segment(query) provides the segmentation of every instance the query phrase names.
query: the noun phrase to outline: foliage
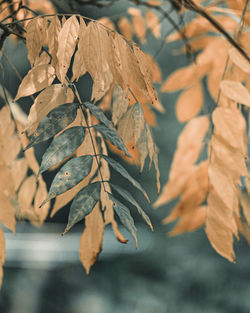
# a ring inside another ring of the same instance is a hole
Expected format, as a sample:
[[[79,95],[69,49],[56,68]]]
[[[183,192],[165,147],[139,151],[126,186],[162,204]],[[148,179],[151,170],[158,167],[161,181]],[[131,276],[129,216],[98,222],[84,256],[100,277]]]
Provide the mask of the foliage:
[[[25,41],[31,69],[23,78],[13,102],[3,86],[3,92],[6,105],[0,110],[1,169],[0,222],[14,232],[16,219],[27,219],[36,224],[41,224],[48,214],[50,200],[56,198],[50,216],[56,214],[63,206],[72,201],[67,224],[64,234],[78,222],[85,219],[85,227],[80,239],[80,259],[88,273],[101,250],[104,227],[111,223],[117,239],[123,243],[127,241],[119,230],[114,215],[118,216],[122,224],[131,232],[137,244],[136,227],[129,209],[115,195],[120,196],[135,207],[153,231],[150,219],[129,192],[111,182],[110,169],[115,170],[148,198],[141,184],[132,177],[123,166],[109,155],[108,148],[118,153],[126,160],[139,166],[142,172],[147,156],[156,169],[156,188],[160,192],[160,172],[158,168],[158,150],[153,138],[151,127],[156,125],[155,110],[163,114],[165,110],[152,83],[161,84],[160,92],[172,92],[181,91],[176,103],[176,116],[180,123],[187,123],[179,137],[168,180],[154,206],[158,207],[178,197],[178,203],[164,222],[179,221],[169,235],[174,235],[194,230],[204,225],[209,242],[219,254],[231,261],[235,261],[233,246],[234,236],[239,239],[239,230],[249,239],[249,187],[246,161],[248,157],[247,150],[248,109],[250,101],[249,29],[248,1],[226,1],[224,6],[212,3],[208,6],[201,6],[202,1],[131,1],[138,5],[129,7],[127,16],[117,20],[119,35],[113,22],[108,17],[97,21],[75,14],[55,14],[55,10],[49,1],[45,1],[42,7],[28,7],[20,2],[10,5],[4,1],[1,5],[1,27],[4,31],[1,42],[10,35]],[[163,82],[160,68],[153,57],[143,52],[132,39],[137,39],[142,46],[146,41],[148,30],[158,39],[162,41],[161,16],[169,20],[176,30],[164,38],[165,43],[180,40],[185,44],[182,50],[190,56],[191,64],[175,71]],[[164,7],[170,4],[181,16],[189,10],[199,13],[183,29],[178,27]],[[77,89],[78,79],[88,72],[93,81],[91,99],[82,102]],[[20,114],[13,109],[13,104],[21,98],[33,96],[33,103],[25,124],[20,122]],[[39,168],[34,155],[34,145],[53,138],[43,157]],[[44,171],[60,166],[48,192],[41,175]],[[212,110],[204,103],[203,86],[205,76],[208,89],[214,104]],[[1,264],[5,263],[4,238],[1,230]],[[34,16],[34,10],[42,11],[47,14]],[[15,30],[12,25],[20,25]]]

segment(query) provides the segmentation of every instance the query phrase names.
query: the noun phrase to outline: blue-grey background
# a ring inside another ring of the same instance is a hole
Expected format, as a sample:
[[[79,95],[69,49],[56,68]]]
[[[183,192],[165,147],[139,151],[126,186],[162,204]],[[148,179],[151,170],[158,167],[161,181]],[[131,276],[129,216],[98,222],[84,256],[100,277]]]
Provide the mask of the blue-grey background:
[[[115,312],[134,313],[250,313],[250,250],[243,238],[236,245],[237,264],[231,264],[215,253],[208,242],[203,229],[173,238],[167,238],[166,234],[174,225],[166,226],[161,224],[161,219],[168,214],[173,203],[155,210],[150,207],[142,197],[130,188],[152,220],[155,230],[153,234],[143,223],[137,213],[133,211],[138,229],[139,246],[136,251],[132,237],[123,228],[123,232],[129,239],[127,246],[116,242],[109,228],[105,232],[103,252],[98,260],[87,277],[78,259],[77,244],[82,225],[76,226],[69,235],[64,238],[59,237],[67,220],[68,207],[62,210],[46,225],[39,230],[23,223],[18,226],[18,232],[14,240],[11,234],[6,234],[8,256],[5,268],[3,285],[0,297],[0,313],[111,313]],[[177,123],[174,111],[174,106],[178,94],[159,94],[166,109],[165,115],[157,114],[158,126],[154,130],[154,138],[160,150],[159,161],[162,185],[166,182],[178,135],[183,126]],[[149,32],[147,42],[142,48],[153,55],[161,48],[156,60],[160,65],[164,78],[177,68],[183,66],[189,62],[184,55],[173,56],[173,51],[179,48],[178,44],[162,45],[161,41],[155,39]],[[24,44],[20,42],[16,44],[6,41],[4,48],[8,56],[24,77],[29,67]],[[99,9],[89,6],[85,6],[79,10],[82,15],[98,18],[107,15],[116,21],[121,16],[126,14],[127,1],[117,1],[114,7],[107,9]],[[141,182],[148,193],[153,203],[156,198],[155,175],[154,169],[139,174],[136,169],[125,164],[132,175]],[[14,96],[19,84],[19,80],[2,56],[1,63],[4,69],[4,84]],[[80,82],[79,89],[83,98],[87,100],[90,94],[90,80],[84,77]],[[31,104],[29,98],[18,101],[27,113]],[[112,179],[124,186],[128,184],[115,174]],[[41,145],[35,150],[39,159],[46,146]],[[171,26],[163,20],[163,34],[170,30]],[[50,185],[53,174],[44,175]],[[207,96],[206,103],[211,103],[211,99]],[[59,13],[63,10],[59,7]]]

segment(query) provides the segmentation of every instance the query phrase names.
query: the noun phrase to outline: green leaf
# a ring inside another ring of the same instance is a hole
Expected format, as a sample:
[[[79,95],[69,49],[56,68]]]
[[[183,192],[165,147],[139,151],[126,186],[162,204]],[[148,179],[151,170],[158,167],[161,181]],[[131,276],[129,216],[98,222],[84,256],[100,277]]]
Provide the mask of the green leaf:
[[[55,177],[51,185],[49,192],[48,199],[44,200],[40,207],[50,200],[72,188],[85,178],[90,172],[92,167],[93,159],[92,155],[79,156],[80,157],[69,160],[60,170]]]
[[[115,198],[114,198],[112,194],[108,193],[109,198],[113,201],[114,205],[115,206],[113,206],[116,213],[118,215],[121,222],[128,230],[133,236],[136,242],[136,248],[137,246],[137,238],[136,234],[137,230],[135,226],[134,221],[130,213],[129,209],[125,206],[119,201]]]
[[[114,129],[113,123],[109,120],[107,118],[102,110],[97,106],[92,104],[93,103],[88,102],[84,102],[83,105],[90,110],[91,113],[101,122],[109,128]]]
[[[92,211],[100,197],[100,194],[101,186],[100,182],[95,182],[97,183],[90,184],[86,187],[80,190],[78,193],[75,197],[71,205],[68,219],[68,223],[62,235],[63,235],[73,227],[76,223],[80,221],[87,215]]]
[[[29,145],[24,149],[26,150],[34,145],[44,141],[52,137],[68,126],[71,123],[75,120],[77,112],[78,104],[76,103],[68,103],[61,105],[50,112],[40,123],[36,131],[32,135],[28,137],[30,141]]]
[[[127,148],[120,137],[116,132],[115,130],[107,127],[103,125],[97,124],[99,125],[94,125],[94,128],[99,132],[108,140],[120,150],[124,151],[127,156],[132,157],[127,149]]]
[[[137,202],[130,193],[126,190],[118,186],[111,183],[109,183],[112,188],[116,191],[126,200],[132,204],[137,208],[138,212],[149,226],[153,232],[153,227],[150,220],[148,216],[143,210]]]
[[[116,161],[108,157],[109,156],[102,155],[102,159],[103,157],[108,163],[111,167],[112,167],[125,178],[131,182],[133,186],[134,186],[140,190],[144,195],[148,201],[149,203],[150,201],[147,194],[140,184],[140,183],[135,180],[127,171],[123,166]]]
[[[55,137],[43,156],[42,161],[38,175],[60,162],[66,157],[73,153],[82,143],[85,137],[85,128],[80,126],[69,128],[59,135]]]

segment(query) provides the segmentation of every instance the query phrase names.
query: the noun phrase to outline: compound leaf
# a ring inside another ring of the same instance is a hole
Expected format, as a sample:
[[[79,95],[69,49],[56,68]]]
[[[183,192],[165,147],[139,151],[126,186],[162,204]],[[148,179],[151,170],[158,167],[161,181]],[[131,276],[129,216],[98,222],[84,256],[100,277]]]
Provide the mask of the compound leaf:
[[[63,235],[73,227],[76,223],[80,221],[87,215],[92,211],[100,197],[100,194],[101,186],[100,182],[95,182],[97,183],[90,184],[86,187],[80,190],[74,199],[71,205],[68,219],[68,223],[64,232],[63,231]]]
[[[52,142],[49,147],[44,154],[42,159],[42,163],[40,167],[39,173],[38,175],[60,162],[66,157],[75,151],[82,143],[84,139],[85,135],[85,128],[80,126],[75,126],[77,127],[72,127],[67,129],[61,134],[56,137]]]

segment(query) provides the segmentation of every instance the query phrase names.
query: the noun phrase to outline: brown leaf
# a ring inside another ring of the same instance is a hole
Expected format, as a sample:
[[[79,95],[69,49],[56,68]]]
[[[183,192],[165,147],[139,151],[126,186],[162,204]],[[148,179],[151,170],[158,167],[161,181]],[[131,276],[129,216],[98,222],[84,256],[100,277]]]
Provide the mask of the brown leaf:
[[[58,35],[58,42],[57,61],[58,59],[57,68],[57,75],[61,82],[64,83],[65,81],[65,77],[69,67],[70,66],[71,58],[75,50],[77,39],[78,39],[79,27],[80,26],[76,17],[74,15],[67,19],[67,20],[64,24]]]
[[[157,38],[160,38],[161,36],[161,25],[159,19],[159,18],[152,10],[148,10],[146,13],[145,18],[147,27],[151,30],[152,34]]]
[[[146,25],[144,19],[141,14],[141,12],[139,9],[133,8],[132,7],[128,9],[128,12],[131,16],[132,14],[132,22],[133,30],[136,36],[137,36],[141,43],[145,43],[146,41]]]
[[[48,64],[44,64],[33,67],[23,79],[18,89],[18,91],[14,101],[17,101],[19,98],[29,96],[51,85],[55,78],[55,71],[52,65]]]
[[[121,33],[127,40],[132,40],[132,35],[133,37],[131,25],[127,18],[123,16],[123,17],[120,18],[118,22],[118,26]]]
[[[85,221],[86,226],[80,238],[79,251],[80,259],[85,269],[87,274],[89,274],[90,268],[96,261],[97,258],[102,249],[102,244],[104,229],[104,224],[101,212],[100,211],[100,206],[98,202],[93,210],[90,214],[86,216]]]
[[[84,39],[84,34],[86,30],[86,25],[81,16],[80,19],[80,24],[79,37],[78,48],[75,54],[74,59],[72,70],[73,74],[71,81],[73,81],[76,79],[77,82],[79,78],[86,73],[86,66],[84,60],[84,56],[82,52],[84,49],[85,42]]]
[[[146,57],[140,49],[134,42],[133,44],[133,48],[137,61],[145,82],[149,96],[152,102],[152,106],[156,109],[161,112],[164,112],[165,110],[160,101],[158,98],[157,92],[156,91],[152,84],[152,77],[149,70]]]
[[[29,135],[35,131],[39,123],[51,110],[60,105],[68,102],[72,102],[74,98],[73,91],[69,88],[63,85],[59,84],[54,84],[48,87],[39,94],[35,100],[31,108],[29,113],[28,120],[25,130],[27,131]]]
[[[203,101],[203,95],[202,86],[200,82],[198,82],[192,86],[188,89],[181,93],[176,103],[176,113],[177,117],[180,122],[185,122],[192,119],[193,118],[197,115],[198,115],[202,107]]]
[[[225,96],[226,96],[234,101],[238,103],[243,104],[249,107],[250,107],[250,94],[246,87],[241,83],[236,81],[224,80],[220,82],[220,87]]]
[[[46,37],[46,33],[47,23],[46,19],[39,17],[36,18],[31,20],[28,24],[26,28],[26,46],[28,50],[28,58],[31,64],[31,66],[33,66],[35,62],[37,57],[38,57],[45,39]]]
[[[250,74],[250,64],[239,52],[236,48],[232,47],[229,50],[229,54],[230,58],[234,64],[238,66],[241,70],[249,74]]]
[[[26,161],[25,158],[21,158],[13,161],[12,162],[10,166],[11,176],[12,174],[14,185],[15,191],[17,191],[20,185],[26,176],[27,170],[28,170],[28,166]]]
[[[153,57],[149,54],[145,53],[145,54],[147,61],[149,69],[150,72],[152,77],[152,81],[158,83],[162,83],[162,76],[160,68],[158,64]]]
[[[58,42],[58,36],[61,29],[61,23],[57,16],[53,16],[51,19],[51,21],[48,30],[48,46],[49,52],[52,57],[52,64],[55,69],[57,68],[58,60],[57,61]]]
[[[20,207],[20,211],[18,212],[18,216],[22,218],[25,218],[26,212],[30,210],[32,206],[32,202],[36,191],[36,179],[34,175],[30,175],[32,176],[27,177],[21,186],[19,191],[18,194],[18,202]]]

